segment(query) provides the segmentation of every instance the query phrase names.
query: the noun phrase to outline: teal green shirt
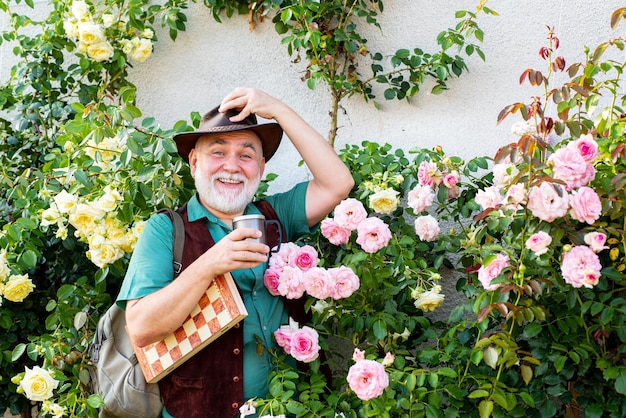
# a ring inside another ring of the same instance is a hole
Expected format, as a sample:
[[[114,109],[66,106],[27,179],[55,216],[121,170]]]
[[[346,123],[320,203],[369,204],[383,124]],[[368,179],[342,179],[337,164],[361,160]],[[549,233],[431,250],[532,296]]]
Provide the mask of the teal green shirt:
[[[248,314],[244,321],[244,400],[256,397],[264,397],[268,392],[268,377],[270,370],[270,358],[265,350],[259,355],[256,349],[258,336],[265,347],[273,347],[272,333],[282,325],[288,323],[287,313],[281,298],[272,296],[264,286],[263,276],[268,264],[264,263],[253,269],[235,270],[232,274],[240,289]],[[174,278],[173,265],[172,241],[173,226],[166,214],[156,214],[148,220],[133,252],[117,301],[121,308],[125,308],[125,301],[143,297],[169,284]],[[298,237],[310,232],[306,219],[305,196],[308,183],[300,183],[287,192],[273,195],[266,198],[276,212],[283,226],[288,241],[295,241]],[[231,232],[231,228],[218,219],[199,203],[199,199],[195,196],[187,203],[189,222],[206,217],[209,232],[216,242]],[[246,214],[256,214],[260,213],[255,205],[249,203],[244,212]]]

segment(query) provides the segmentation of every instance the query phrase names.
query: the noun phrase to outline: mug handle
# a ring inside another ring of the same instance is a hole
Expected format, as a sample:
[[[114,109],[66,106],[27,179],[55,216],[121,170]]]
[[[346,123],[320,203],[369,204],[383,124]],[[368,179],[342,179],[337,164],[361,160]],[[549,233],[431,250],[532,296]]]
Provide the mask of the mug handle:
[[[271,248],[271,253],[277,253],[280,249],[282,241],[282,230],[280,224],[277,220],[266,220],[266,231],[267,229],[267,225],[271,224],[275,224],[277,229],[278,235],[278,244],[275,250]]]

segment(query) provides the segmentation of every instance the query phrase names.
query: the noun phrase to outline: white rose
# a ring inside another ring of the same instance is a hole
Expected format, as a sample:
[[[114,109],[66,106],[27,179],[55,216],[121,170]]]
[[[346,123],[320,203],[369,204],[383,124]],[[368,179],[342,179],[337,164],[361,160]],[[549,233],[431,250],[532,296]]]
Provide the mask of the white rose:
[[[71,19],[64,22],[63,26],[67,36],[73,39],[78,39],[79,37],[78,21]]]
[[[427,215],[425,216],[421,216],[417,218],[414,223],[416,232],[419,237],[422,241],[431,242],[437,239],[440,232],[440,228],[437,220],[431,215]]]
[[[89,7],[86,2],[78,0],[73,2],[71,7],[71,11],[74,16],[79,20],[84,20],[89,19],[90,16]]]
[[[48,371],[43,369],[38,366],[34,366],[33,370],[26,367],[26,371],[24,376],[20,383],[20,386],[23,390],[26,397],[32,401],[44,401],[50,398],[53,394],[53,390],[57,388],[59,382],[53,378]]]
[[[50,208],[46,209],[42,212],[41,219],[41,226],[47,226],[55,224],[59,221],[62,220],[62,216],[58,210],[56,204],[52,203]]]
[[[118,191],[107,186],[105,189],[104,195],[99,198],[97,202],[97,207],[106,212],[111,212],[116,208],[117,202],[121,200],[121,196]]]
[[[115,22],[115,18],[112,14],[108,13],[102,15],[102,21],[105,28],[108,28],[112,26]]]
[[[0,284],[9,276],[10,272],[10,271],[6,257],[6,253],[7,252],[3,251],[0,254]]]
[[[69,213],[73,212],[77,205],[77,197],[71,194],[64,190],[63,190],[54,197],[54,202],[56,206],[60,213]]]

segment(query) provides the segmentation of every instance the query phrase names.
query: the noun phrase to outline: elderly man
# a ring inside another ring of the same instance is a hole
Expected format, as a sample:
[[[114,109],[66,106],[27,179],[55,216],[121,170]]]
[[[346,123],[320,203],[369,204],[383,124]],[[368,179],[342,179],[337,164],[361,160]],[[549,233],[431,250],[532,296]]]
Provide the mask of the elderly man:
[[[325,139],[286,104],[259,90],[239,87],[225,97],[219,106],[204,115],[198,132],[178,134],[174,138],[180,155],[189,163],[197,193],[182,210],[186,233],[199,223],[207,234],[199,234],[197,246],[186,241],[182,273],[174,280],[172,261],[172,223],[165,214],[154,215],[147,223],[134,251],[117,303],[126,309],[127,327],[136,344],[142,346],[159,340],[179,327],[216,276],[232,272],[249,314],[242,327],[230,330],[159,383],[164,403],[164,417],[233,417],[245,400],[267,395],[270,360],[266,350],[259,349],[259,340],[265,348],[273,347],[272,334],[292,316],[282,298],[271,296],[262,282],[270,248],[264,244],[246,239],[259,237],[260,231],[247,228],[232,230],[233,218],[245,214],[259,214],[260,210],[252,201],[265,169],[265,165],[276,152],[284,132],[301,156],[313,176],[312,180],[295,185],[290,191],[266,197],[267,201],[280,221],[287,240],[292,241],[309,232],[349,193],[354,184],[351,174]],[[258,124],[255,115],[277,123]]]

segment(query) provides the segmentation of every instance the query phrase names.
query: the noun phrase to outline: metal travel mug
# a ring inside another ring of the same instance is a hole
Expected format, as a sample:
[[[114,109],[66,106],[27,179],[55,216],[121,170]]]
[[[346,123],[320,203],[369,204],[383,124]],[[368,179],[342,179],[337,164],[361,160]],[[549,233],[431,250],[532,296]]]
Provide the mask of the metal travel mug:
[[[275,224],[278,232],[278,245],[276,249],[271,252],[277,252],[280,248],[280,244],[282,240],[282,233],[279,222],[275,220],[266,220],[264,216],[260,214],[252,214],[248,215],[243,215],[233,218],[233,230],[240,228],[250,228],[259,230],[263,235],[259,238],[247,238],[250,240],[262,243],[268,245],[266,236],[267,232],[267,226],[271,224]]]

